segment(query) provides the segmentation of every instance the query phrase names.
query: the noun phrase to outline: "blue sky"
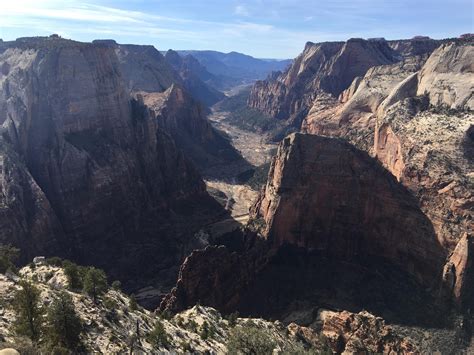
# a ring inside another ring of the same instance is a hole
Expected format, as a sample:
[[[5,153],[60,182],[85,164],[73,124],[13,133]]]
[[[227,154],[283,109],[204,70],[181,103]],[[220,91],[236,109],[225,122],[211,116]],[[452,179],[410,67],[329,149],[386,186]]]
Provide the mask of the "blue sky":
[[[416,35],[428,35],[434,38],[454,37],[467,32],[474,32],[474,0],[312,0],[199,0],[125,0],[114,1],[104,0],[79,1],[75,0],[0,0],[0,39],[9,40],[24,36],[45,35],[57,33],[65,37],[87,42],[99,38],[114,38],[120,43],[151,44],[161,50],[172,49],[212,49],[226,52],[237,51],[264,58],[293,58],[303,49],[305,42],[343,40],[353,37],[384,37],[388,39],[410,38]]]

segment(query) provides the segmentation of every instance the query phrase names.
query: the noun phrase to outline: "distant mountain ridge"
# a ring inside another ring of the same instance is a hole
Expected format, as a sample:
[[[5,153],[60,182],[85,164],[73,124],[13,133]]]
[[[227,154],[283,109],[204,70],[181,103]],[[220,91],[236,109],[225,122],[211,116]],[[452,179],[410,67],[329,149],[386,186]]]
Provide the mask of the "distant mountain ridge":
[[[217,82],[214,80],[207,83],[218,89],[225,90],[240,84],[250,83],[257,80],[266,78],[272,71],[283,71],[292,63],[291,59],[280,60],[274,59],[260,59],[244,54],[236,52],[224,53],[216,51],[206,50],[177,50],[176,52],[182,56],[192,55],[203,66],[212,74],[219,78]]]

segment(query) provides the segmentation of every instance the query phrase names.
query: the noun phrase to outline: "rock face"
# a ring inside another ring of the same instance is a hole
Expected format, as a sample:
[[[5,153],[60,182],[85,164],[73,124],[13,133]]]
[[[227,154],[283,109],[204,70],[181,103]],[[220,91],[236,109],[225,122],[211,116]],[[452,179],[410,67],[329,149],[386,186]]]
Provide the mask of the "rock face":
[[[212,127],[201,104],[196,101],[183,89],[177,85],[173,84],[169,89],[162,93],[152,93],[142,92],[136,93],[138,100],[143,103],[152,110],[159,126],[161,128],[170,134],[176,143],[195,164],[202,171],[210,171],[212,166],[242,159],[240,155],[232,146],[228,140]]]
[[[419,353],[419,349],[414,345],[411,339],[404,338],[397,334],[394,329],[385,325],[384,320],[379,317],[375,317],[369,313],[364,311],[356,314],[345,311],[341,312],[335,312],[323,311],[321,315],[323,323],[322,330],[322,334],[327,338],[332,350],[337,354],[383,353],[384,354],[412,354]]]
[[[122,74],[125,82],[130,91],[162,92],[169,88],[172,84],[182,84],[182,80],[179,75],[172,67],[165,58],[154,46],[148,45],[131,45],[116,44],[112,45],[118,58]]]
[[[436,40],[424,37],[415,37],[411,39],[399,40],[394,40],[388,41],[389,46],[399,54],[403,57],[407,57],[423,55],[428,54],[428,55],[432,52],[444,42],[443,40]]]
[[[448,254],[453,252],[462,235],[473,233],[472,159],[473,145],[468,131],[474,122],[472,113],[473,72],[471,60],[473,49],[472,41],[461,40],[442,44],[426,61],[421,57],[409,58],[397,64],[373,68],[362,78],[356,78],[351,86],[336,100],[329,101],[315,100],[311,109],[302,126],[305,132],[342,137],[378,158],[389,171],[419,199],[421,208],[433,225],[437,238]]]
[[[318,250],[330,257],[350,261],[359,259],[385,258],[407,272],[412,274],[422,283],[432,285],[438,281],[445,255],[435,236],[431,223],[419,209],[414,198],[370,157],[342,141],[311,135],[292,134],[282,142],[270,170],[267,185],[258,204],[255,208],[256,218],[262,218],[266,224],[263,233],[274,249],[287,244],[310,250]]]
[[[446,253],[437,239],[430,221],[419,209],[416,199],[388,172],[373,158],[341,140],[294,133],[283,141],[271,166],[268,182],[252,211],[251,227],[257,234],[249,229],[245,232],[239,247],[232,245],[208,248],[190,255],[181,268],[177,285],[161,304],[162,309],[178,311],[198,302],[215,307],[225,312],[237,310],[242,313],[295,320],[294,314],[323,305],[352,310],[368,309],[379,314],[394,315],[410,322],[425,322],[424,314],[434,315],[434,297],[441,284],[441,276]],[[426,292],[426,288],[432,289],[433,294]]]
[[[346,42],[307,43],[302,54],[297,57],[292,65],[287,71],[276,78],[264,81],[258,81],[253,87],[248,100],[248,105],[259,110],[268,115],[279,119],[296,121],[297,125],[301,123],[301,116],[298,122],[299,115],[304,115],[319,92],[324,92],[337,97],[341,92],[349,86],[355,77],[364,75],[369,68],[380,65],[396,62],[396,54],[385,41],[367,41],[360,39],[352,39]]]
[[[445,266],[444,274],[444,278],[450,288],[452,289],[454,297],[459,306],[463,306],[467,308],[472,306],[472,300],[473,294],[472,285],[474,274],[472,256],[474,249],[473,236],[466,233],[461,237],[448,262]]]
[[[152,46],[122,45],[108,45],[113,48],[119,60],[121,71],[131,93],[136,97],[140,96],[139,101],[149,106],[152,110],[160,128],[170,134],[179,149],[183,150],[202,172],[214,165],[236,160],[241,158],[228,141],[217,131],[213,129],[207,118],[207,110],[206,105],[211,105],[222,98],[223,94],[207,86],[197,75],[198,69],[194,61],[189,59],[182,60],[176,52],[168,52],[166,58]]]
[[[211,106],[225,98],[225,95],[221,92],[207,85],[206,81],[216,80],[213,75],[208,72],[192,55],[187,55],[183,58],[176,52],[172,50],[168,50],[165,57],[168,62],[180,75],[183,81],[184,86],[194,98],[202,103],[206,106]]]
[[[427,94],[432,105],[448,107],[454,109],[465,109],[474,110],[474,64],[472,60],[474,53],[474,47],[472,43],[461,44],[449,43],[442,46],[433,52],[419,74],[419,81],[417,91],[418,95]],[[453,77],[454,72],[458,75]]]
[[[0,173],[1,189],[1,225],[11,225],[0,234],[2,243],[10,242],[21,248],[26,255],[37,253],[48,255],[57,254],[104,267],[115,277],[138,280],[155,277],[162,270],[170,270],[178,264],[182,254],[196,242],[191,234],[208,218],[212,218],[221,211],[205,191],[205,186],[196,170],[159,126],[155,116],[141,103],[130,98],[114,48],[103,44],[88,44],[53,38],[35,38],[3,43],[0,47],[0,93],[1,153],[2,169]]]

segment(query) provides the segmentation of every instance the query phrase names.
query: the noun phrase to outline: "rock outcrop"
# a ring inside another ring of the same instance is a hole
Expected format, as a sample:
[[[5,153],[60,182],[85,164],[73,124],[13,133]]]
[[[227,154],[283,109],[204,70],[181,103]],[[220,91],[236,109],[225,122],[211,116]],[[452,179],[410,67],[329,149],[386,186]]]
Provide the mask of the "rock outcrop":
[[[334,353],[339,354],[381,353],[386,354],[415,354],[420,352],[411,339],[402,337],[393,329],[385,324],[384,320],[369,313],[364,311],[359,313],[322,311],[320,316],[323,322],[322,333],[325,337],[330,345]]]
[[[192,98],[184,89],[174,84],[163,93],[154,93],[140,92],[134,93],[138,100],[151,109],[159,127],[170,134],[175,142],[196,165],[202,172],[206,171],[212,173],[211,169],[213,166],[243,159],[237,151],[232,146],[228,139],[215,129],[208,120],[203,106]]]
[[[369,156],[341,140],[310,135],[292,134],[282,142],[270,169],[268,181],[260,200],[255,207],[255,218],[262,218],[265,223],[263,233],[274,249],[287,244],[310,250],[317,250],[332,258],[342,259],[348,262],[359,259],[383,258],[416,277],[422,284],[431,285],[438,283],[445,255],[435,236],[431,223],[419,209],[413,196]]]
[[[168,62],[180,75],[183,81],[183,84],[187,91],[197,100],[206,106],[211,106],[225,98],[225,95],[221,92],[206,84],[206,81],[216,81],[216,78],[210,73],[191,55],[186,55],[185,57],[181,57],[178,53],[172,50],[168,50],[165,57]]]
[[[20,269],[20,276],[31,283],[40,290],[40,307],[48,307],[60,292],[66,292],[73,300],[75,311],[84,325],[80,339],[86,353],[128,353],[132,347],[134,353],[198,353],[227,354],[229,339],[235,338],[233,334],[251,328],[267,342],[272,344],[276,351],[287,353],[297,353],[305,351],[319,352],[328,349],[321,340],[323,335],[313,330],[293,324],[290,329],[281,323],[261,319],[236,317],[231,321],[225,318],[215,309],[201,306],[195,306],[166,319],[140,307],[133,310],[130,306],[130,298],[119,290],[110,289],[95,302],[89,296],[70,289],[63,268],[46,265],[41,265],[34,268],[28,267]],[[0,313],[0,349],[14,348],[23,353],[33,350],[38,351],[39,345],[17,335],[14,330],[14,322],[16,315],[11,306],[15,292],[22,288],[17,279],[0,274]],[[162,327],[162,336],[167,338],[160,344],[153,344],[149,336],[158,321]],[[137,341],[132,340],[136,335]]]
[[[399,321],[427,322],[426,314],[436,318],[437,305],[435,301],[442,279],[442,274],[446,253],[437,239],[430,221],[421,211],[414,196],[374,159],[342,140],[294,133],[283,141],[271,166],[267,185],[253,209],[249,229],[244,232],[240,245],[236,246],[237,237],[232,237],[233,243],[222,242],[228,246],[212,247],[191,254],[182,266],[176,286],[161,304],[161,309],[179,311],[198,301],[226,312],[237,310],[243,314],[259,315],[294,321],[296,314],[323,304],[353,311],[364,309],[395,318]]]
[[[393,65],[376,67],[368,71],[364,77],[355,79],[351,86],[336,100],[315,100],[311,109],[302,126],[305,132],[342,137],[378,158],[389,171],[418,198],[422,210],[428,217],[433,225],[437,238],[448,254],[453,252],[462,235],[473,233],[472,220],[473,216],[472,153],[473,145],[468,131],[474,122],[472,113],[473,71],[471,60],[473,49],[472,41],[461,40],[443,44],[433,52],[427,60],[422,57],[412,57]]]
[[[301,115],[305,115],[311,104],[321,91],[336,97],[351,84],[355,77],[363,76],[370,67],[396,62],[396,54],[388,45],[386,41],[367,41],[360,39],[351,39],[346,42],[307,43],[303,52],[295,60],[291,67],[277,78],[258,82],[253,87],[248,100],[248,105],[259,110],[272,117],[300,124],[302,119]]]
[[[421,36],[419,37],[413,37],[412,39],[398,40],[392,40],[388,41],[389,46],[399,54],[403,57],[409,57],[429,54],[432,52],[446,40],[436,40]]]
[[[130,91],[162,92],[169,88],[172,84],[182,84],[182,80],[179,75],[167,61],[163,55],[153,46],[149,45],[134,45],[114,44],[110,46],[115,49],[114,50],[118,58],[121,72],[125,82]]]
[[[222,212],[215,201],[207,194],[204,183],[195,168],[160,127],[155,115],[143,104],[130,98],[129,91],[121,73],[121,65],[112,46],[101,44],[89,44],[54,38],[29,38],[0,44],[0,89],[1,159],[2,163],[0,204],[2,208],[0,225],[9,225],[0,234],[2,243],[11,243],[21,248],[25,257],[37,252],[45,255],[58,254],[86,263],[105,267],[114,277],[139,283],[142,279],[152,280],[166,270],[161,280],[172,280],[175,276],[176,268],[186,251],[200,244],[193,236],[193,232]]]

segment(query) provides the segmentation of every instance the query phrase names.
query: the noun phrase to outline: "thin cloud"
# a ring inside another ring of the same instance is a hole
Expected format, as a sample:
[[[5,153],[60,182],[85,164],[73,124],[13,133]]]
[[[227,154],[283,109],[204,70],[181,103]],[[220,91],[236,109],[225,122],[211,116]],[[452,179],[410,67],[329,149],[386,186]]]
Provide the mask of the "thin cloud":
[[[234,14],[241,16],[246,16],[244,17],[250,16],[250,12],[249,11],[246,7],[242,5],[237,5],[234,10]]]

